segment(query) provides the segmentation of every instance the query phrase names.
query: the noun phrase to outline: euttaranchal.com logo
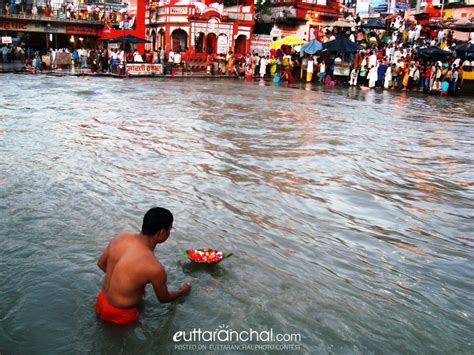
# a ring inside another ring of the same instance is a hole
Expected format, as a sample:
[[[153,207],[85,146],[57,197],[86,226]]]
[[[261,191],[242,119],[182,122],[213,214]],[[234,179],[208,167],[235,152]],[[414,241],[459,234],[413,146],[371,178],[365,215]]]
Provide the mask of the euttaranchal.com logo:
[[[173,336],[173,341],[180,344],[175,344],[175,350],[271,350],[277,350],[284,351],[300,349],[300,343],[302,339],[301,334],[297,333],[276,333],[272,328],[264,330],[256,330],[251,328],[247,330],[241,330],[239,331],[231,329],[228,325],[223,324],[213,330],[204,330],[200,328],[196,328],[186,331],[176,331]]]

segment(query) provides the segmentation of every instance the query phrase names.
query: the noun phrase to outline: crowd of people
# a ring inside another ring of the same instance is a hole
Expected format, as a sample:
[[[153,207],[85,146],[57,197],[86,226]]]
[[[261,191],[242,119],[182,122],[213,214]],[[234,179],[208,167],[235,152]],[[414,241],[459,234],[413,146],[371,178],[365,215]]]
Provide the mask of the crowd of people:
[[[4,44],[0,49],[1,56],[0,57],[0,62],[3,63],[11,63],[16,60],[23,61],[25,58],[25,51],[24,47],[20,46],[18,46],[15,44]]]
[[[91,73],[109,73],[122,75],[126,75],[126,63],[165,63],[165,51],[161,47],[156,51],[146,50],[142,53],[122,46],[121,47],[108,49],[107,48],[87,49],[83,48],[73,51],[72,56],[74,60],[74,64],[76,68],[90,68]],[[174,60],[178,60],[179,52]]]
[[[455,94],[459,86],[462,72],[474,70],[474,53],[460,52],[455,50],[457,42],[453,35],[453,31],[446,29],[439,30],[435,33],[412,21],[405,21],[400,15],[393,18],[387,30],[364,29],[360,28],[360,18],[355,19],[354,26],[358,30],[348,30],[344,28],[328,28],[320,35],[321,43],[329,42],[343,35],[359,47],[354,51],[343,53],[322,51],[312,55],[305,54],[302,58],[294,48],[284,46],[275,53],[263,56],[254,53],[242,58],[242,71],[248,72],[253,71],[253,75],[276,77],[287,77],[297,76],[308,82],[318,81],[322,84],[333,86],[339,83],[347,83],[353,86],[359,86],[365,90],[374,88],[393,89],[438,93],[442,95]],[[336,75],[335,68],[342,65],[348,67],[348,77]],[[427,47],[436,47],[435,52],[423,52]],[[469,40],[474,43],[474,32]]]
[[[21,15],[36,18],[40,16],[53,17],[60,19],[90,21],[98,21],[107,23],[121,29],[127,29],[133,27],[133,17],[129,16],[126,7],[116,6],[115,7],[97,3],[81,3],[77,1],[64,2],[60,4],[56,5],[45,4],[45,6],[40,6],[35,3],[29,3],[25,4],[16,2],[10,2],[6,1],[4,5],[3,14],[10,15]]]
[[[470,71],[474,69],[473,53],[455,51],[456,41],[451,30],[428,31],[423,26],[412,21],[406,21],[400,16],[393,19],[386,30],[364,29],[358,26],[359,19],[355,18],[355,28],[327,28],[319,37],[324,44],[344,35],[359,48],[354,52],[342,53],[326,51],[321,51],[314,54],[301,56],[294,46],[284,46],[265,55],[250,53],[245,55],[208,53],[205,62],[207,74],[237,77],[241,80],[251,80],[255,77],[267,78],[276,82],[285,81],[290,82],[296,77],[308,82],[316,82],[331,86],[344,83],[367,90],[374,88],[393,89],[445,94],[456,94],[463,71]],[[189,70],[187,52],[179,50],[148,49],[141,53],[126,46],[115,48],[89,48],[50,50],[51,66],[56,68],[68,63],[61,59],[63,54],[68,54],[71,59],[70,64],[76,68],[89,68],[92,73],[111,73],[125,75],[126,63],[159,63],[171,68],[180,67]],[[13,56],[25,55],[23,49],[10,45],[2,47],[2,61],[9,61]],[[334,70],[340,65],[348,67],[348,76],[342,76]],[[442,50],[434,53],[423,54],[423,49],[435,46]],[[37,63],[36,56],[26,53],[28,64]],[[474,43],[473,33],[470,40]]]
[[[350,85],[360,84],[364,87],[371,88],[377,87],[387,89],[395,89],[439,93],[443,95],[455,94],[460,80],[460,75],[463,70],[470,71],[474,65],[474,61],[465,53],[459,53],[455,51],[456,41],[451,30],[442,29],[434,33],[425,30],[423,35],[423,26],[414,22],[407,22],[400,15],[391,22],[389,31],[381,31],[371,30],[363,37],[358,40],[354,32],[350,32],[349,39],[360,44],[362,48],[350,56],[351,69],[349,81]],[[437,47],[444,51],[423,52],[427,47]]]

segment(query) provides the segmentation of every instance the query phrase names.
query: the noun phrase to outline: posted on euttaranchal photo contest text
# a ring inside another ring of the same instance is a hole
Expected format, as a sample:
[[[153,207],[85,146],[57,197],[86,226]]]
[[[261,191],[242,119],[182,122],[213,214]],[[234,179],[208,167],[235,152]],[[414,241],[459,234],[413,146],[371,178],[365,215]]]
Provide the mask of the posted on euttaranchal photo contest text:
[[[176,351],[190,352],[195,351],[214,351],[218,352],[233,351],[280,351],[283,353],[302,350],[302,335],[299,333],[288,333],[277,331],[272,328],[260,329],[233,329],[227,325],[223,324],[213,329],[193,328],[174,331],[172,342],[172,349]]]

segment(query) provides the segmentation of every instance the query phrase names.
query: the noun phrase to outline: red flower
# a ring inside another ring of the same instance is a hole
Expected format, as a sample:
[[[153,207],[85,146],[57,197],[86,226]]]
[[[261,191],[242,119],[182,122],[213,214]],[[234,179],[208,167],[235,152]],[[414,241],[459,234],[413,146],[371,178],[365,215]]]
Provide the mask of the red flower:
[[[187,254],[189,258],[190,259],[195,262],[202,263],[214,263],[219,261],[223,259],[225,255],[221,252],[220,252],[215,249],[191,249],[186,251]]]

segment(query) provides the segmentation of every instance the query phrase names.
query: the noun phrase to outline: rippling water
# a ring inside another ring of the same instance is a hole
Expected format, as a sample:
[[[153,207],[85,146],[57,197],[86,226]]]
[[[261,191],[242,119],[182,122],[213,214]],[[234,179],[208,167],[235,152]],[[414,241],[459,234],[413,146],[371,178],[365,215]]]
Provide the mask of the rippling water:
[[[235,330],[270,329],[280,333],[301,333],[301,352],[345,354],[356,353],[473,353],[474,305],[473,205],[474,189],[474,100],[389,92],[362,92],[356,89],[289,88],[230,81],[121,80],[117,79],[3,75],[0,105],[0,284],[0,353],[166,353],[175,351],[172,335],[179,330],[212,330],[223,324]],[[173,236],[155,252],[165,265],[172,287],[191,280],[194,289],[184,301],[160,305],[149,287],[140,323],[121,330],[98,322],[93,307],[103,278],[95,262],[112,235],[122,229],[139,230],[144,212],[153,205],[168,207],[176,215]],[[192,267],[176,255],[182,248],[212,246],[236,254],[212,269]]]

